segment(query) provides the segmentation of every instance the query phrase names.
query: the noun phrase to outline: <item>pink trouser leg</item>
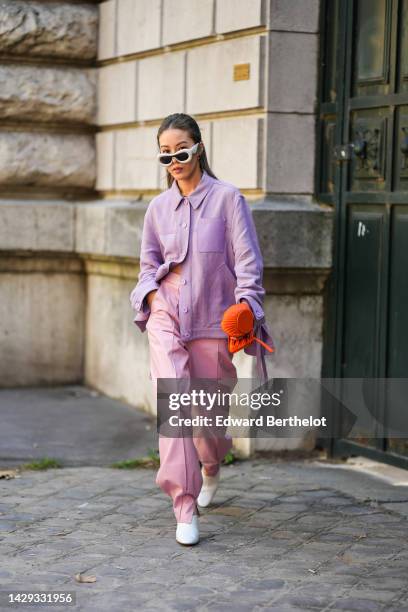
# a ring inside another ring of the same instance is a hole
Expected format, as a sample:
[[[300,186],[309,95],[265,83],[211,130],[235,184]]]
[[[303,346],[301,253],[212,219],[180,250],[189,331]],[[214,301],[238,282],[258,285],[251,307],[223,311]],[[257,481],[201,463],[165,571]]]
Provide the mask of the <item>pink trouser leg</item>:
[[[203,381],[202,388],[209,392],[216,393],[219,388],[216,379],[222,379],[232,383],[227,390],[225,387],[223,391],[231,391],[236,382],[236,368],[232,361],[232,356],[228,350],[227,338],[223,339],[214,338],[207,338],[193,340],[188,343],[191,377],[199,379],[213,379],[213,384],[208,381]],[[220,435],[225,432],[225,428],[206,427],[202,429],[199,436],[192,438],[199,458],[204,467],[206,474],[210,476],[216,475],[223,459],[232,447],[232,439],[228,433],[224,436]],[[217,409],[217,414],[221,414],[221,410]],[[209,411],[209,415],[215,412],[213,408],[213,412]],[[224,413],[228,415],[228,410]]]
[[[162,281],[159,290],[155,295],[146,328],[148,333],[150,352],[150,370],[153,383],[156,390],[158,378],[175,378],[179,379],[225,377],[235,378],[236,371],[227,348],[226,339],[198,339],[186,343],[182,340],[179,327],[178,308],[180,274],[170,272]],[[174,512],[177,522],[191,522],[196,506],[196,500],[201,490],[202,480],[200,461],[205,465],[208,474],[217,472],[221,461],[232,445],[232,439],[213,436],[208,438],[178,437],[166,437],[159,434],[160,467],[156,477],[156,482],[164,492],[172,498]]]

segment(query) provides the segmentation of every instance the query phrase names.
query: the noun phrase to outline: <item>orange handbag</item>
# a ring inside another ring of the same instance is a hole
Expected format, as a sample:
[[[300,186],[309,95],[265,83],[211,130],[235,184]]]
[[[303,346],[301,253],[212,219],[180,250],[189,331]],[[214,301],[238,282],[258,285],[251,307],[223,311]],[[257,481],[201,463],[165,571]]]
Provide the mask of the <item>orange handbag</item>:
[[[254,329],[254,316],[252,310],[247,302],[240,302],[229,307],[224,313],[221,323],[221,327],[228,337],[228,350],[232,353],[237,352],[255,341],[264,346],[270,352],[274,352],[274,348],[272,348],[260,339],[255,336]]]

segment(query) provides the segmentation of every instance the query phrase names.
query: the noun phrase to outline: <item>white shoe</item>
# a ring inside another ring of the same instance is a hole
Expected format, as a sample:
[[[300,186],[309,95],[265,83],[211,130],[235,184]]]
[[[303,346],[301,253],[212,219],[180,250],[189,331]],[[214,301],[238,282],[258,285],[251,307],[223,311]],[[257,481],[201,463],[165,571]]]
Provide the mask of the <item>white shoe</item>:
[[[215,476],[209,476],[205,474],[203,465],[201,471],[203,479],[203,484],[199,495],[197,499],[198,505],[202,507],[206,507],[210,504],[214,497],[219,484],[220,478],[221,466]]]
[[[180,544],[189,545],[195,544],[199,542],[199,523],[197,515],[193,515],[191,523],[178,522],[176,532],[176,541],[180,543]]]

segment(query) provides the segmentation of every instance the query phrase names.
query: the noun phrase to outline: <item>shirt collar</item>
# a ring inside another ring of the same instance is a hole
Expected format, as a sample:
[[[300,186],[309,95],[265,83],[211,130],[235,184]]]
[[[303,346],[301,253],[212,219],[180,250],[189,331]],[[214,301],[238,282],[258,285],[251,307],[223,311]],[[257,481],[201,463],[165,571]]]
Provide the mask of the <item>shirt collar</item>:
[[[202,175],[200,181],[194,190],[188,196],[183,196],[180,191],[176,180],[174,179],[172,184],[170,188],[170,194],[172,205],[175,210],[184,197],[186,197],[189,201],[195,210],[198,207],[204,198],[212,184],[214,180],[204,169]]]

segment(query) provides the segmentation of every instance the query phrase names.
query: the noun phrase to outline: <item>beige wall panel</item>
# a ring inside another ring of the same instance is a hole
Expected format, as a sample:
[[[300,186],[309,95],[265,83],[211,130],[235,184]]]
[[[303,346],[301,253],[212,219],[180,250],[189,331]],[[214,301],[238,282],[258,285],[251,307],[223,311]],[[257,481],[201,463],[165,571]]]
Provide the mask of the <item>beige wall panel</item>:
[[[262,132],[264,120],[256,117],[247,116],[240,118],[217,120],[213,122],[213,153],[215,174],[224,180],[232,183],[241,189],[253,189],[260,188],[259,179],[261,169],[263,145]]]
[[[188,52],[187,65],[187,114],[227,111],[250,108],[259,106],[263,102],[262,89],[264,85],[263,78],[263,65],[264,43],[259,36],[253,36],[227,41],[193,49]],[[249,79],[234,81],[234,65],[249,64]]]
[[[112,190],[114,187],[114,143],[115,133],[111,130],[106,132],[100,132],[96,134],[96,146],[97,168],[97,172],[96,189],[101,190]]]
[[[164,54],[139,60],[139,72],[137,92],[137,120],[143,120],[161,119],[170,114],[176,112],[185,112],[184,105],[185,77],[185,52]]]
[[[164,0],[163,5],[163,46],[210,36],[213,34],[213,20],[214,0],[178,0],[175,2],[172,0]]]
[[[157,128],[142,127],[125,130],[118,130],[116,133],[115,184],[116,189],[158,189],[158,172],[157,163],[155,157],[157,150],[156,140]]]
[[[248,0],[223,0],[220,2],[216,2],[216,33],[223,33],[247,29],[254,27],[258,27],[265,24],[265,10],[263,5],[266,5],[266,0],[251,0],[250,10],[248,10]]]
[[[117,56],[141,52],[147,50],[156,48],[161,46],[160,34],[161,14],[161,0],[117,0],[118,4],[117,15],[118,13],[117,36]]]
[[[115,56],[116,51],[115,47],[116,43],[116,4],[117,0],[109,0],[101,3],[99,6],[99,26],[98,49],[98,59],[102,60],[111,58]]]
[[[100,67],[99,71],[98,86],[98,125],[111,125],[132,122],[136,121],[136,90],[137,62],[133,61]]]

